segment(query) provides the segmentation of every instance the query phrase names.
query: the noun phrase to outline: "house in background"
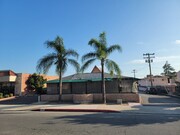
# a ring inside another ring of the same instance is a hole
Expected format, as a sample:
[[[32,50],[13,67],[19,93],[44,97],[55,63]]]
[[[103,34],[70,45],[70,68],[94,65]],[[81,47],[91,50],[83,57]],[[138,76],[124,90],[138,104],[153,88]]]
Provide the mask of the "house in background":
[[[178,73],[177,71],[176,81],[179,82],[180,82],[180,70]]]
[[[95,66],[92,71],[91,73],[79,73],[64,77],[63,78],[63,82],[62,95],[61,99],[64,101],[77,102],[75,103],[86,102],[90,103],[95,102],[102,102],[103,98],[102,96],[101,81],[101,70],[96,66]],[[106,73],[105,74],[106,96],[108,101],[116,102],[118,98],[119,99],[123,99],[124,101],[139,102],[139,97],[137,93],[132,93],[133,83],[135,79],[131,77],[126,77],[122,76],[121,80],[115,75],[111,76],[110,74]],[[55,101],[59,100],[59,80],[50,80],[52,81],[47,81],[47,95],[42,95],[41,98],[42,101]]]
[[[29,93],[27,93],[28,91],[26,87],[26,82],[28,78],[31,74],[23,73],[16,73],[11,70],[1,70],[0,73],[0,92],[4,93],[5,91],[9,93],[13,93],[14,95],[19,96],[27,95]],[[57,76],[52,76],[42,75],[45,79],[50,80],[56,79],[59,77]],[[47,85],[43,86],[46,87],[46,86]]]
[[[171,85],[172,84],[172,80],[166,76],[165,76],[155,75],[157,76],[152,76],[152,80],[153,86],[164,86]],[[151,86],[151,80],[150,76],[148,76],[138,81],[139,85],[142,86]]]
[[[162,87],[162,88],[170,91],[173,92],[175,91],[175,88],[176,84],[174,79],[170,79],[169,77],[165,76],[155,75],[157,76],[152,76],[152,79],[153,87]],[[148,76],[138,81],[139,86],[140,90],[142,87],[150,87],[151,85],[151,78],[148,74]]]

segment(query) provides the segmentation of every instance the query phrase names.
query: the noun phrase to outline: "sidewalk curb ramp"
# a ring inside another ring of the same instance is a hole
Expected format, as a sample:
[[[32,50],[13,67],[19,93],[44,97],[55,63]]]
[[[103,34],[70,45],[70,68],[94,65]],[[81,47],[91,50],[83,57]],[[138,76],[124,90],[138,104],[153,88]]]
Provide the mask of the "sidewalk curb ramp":
[[[107,110],[93,109],[34,109],[30,111],[44,111],[59,112],[97,112],[112,113],[120,113],[120,111],[112,110]]]

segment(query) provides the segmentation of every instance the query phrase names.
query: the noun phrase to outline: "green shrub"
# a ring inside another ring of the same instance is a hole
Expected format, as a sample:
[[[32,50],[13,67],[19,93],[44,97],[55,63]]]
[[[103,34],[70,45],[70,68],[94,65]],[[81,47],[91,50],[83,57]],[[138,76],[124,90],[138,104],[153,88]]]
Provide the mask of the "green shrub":
[[[3,97],[8,98],[10,96],[7,94]]]
[[[11,93],[10,92],[9,97],[13,97],[13,93]]]

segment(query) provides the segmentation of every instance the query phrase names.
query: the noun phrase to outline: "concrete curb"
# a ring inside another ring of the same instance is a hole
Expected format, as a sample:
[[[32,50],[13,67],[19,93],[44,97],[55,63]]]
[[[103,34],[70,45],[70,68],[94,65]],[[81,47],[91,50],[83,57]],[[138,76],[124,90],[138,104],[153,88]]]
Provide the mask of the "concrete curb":
[[[13,99],[17,98],[14,96],[12,97],[4,98],[0,99],[0,101],[4,101],[12,99]]]
[[[55,109],[51,108],[53,109],[34,109],[30,111],[44,111],[59,112],[97,112],[112,113],[120,113],[120,111],[112,110],[107,110],[93,109],[57,109],[53,108]]]
[[[179,98],[180,100],[180,96],[174,95],[168,95],[167,93],[167,97],[168,96],[176,98]]]

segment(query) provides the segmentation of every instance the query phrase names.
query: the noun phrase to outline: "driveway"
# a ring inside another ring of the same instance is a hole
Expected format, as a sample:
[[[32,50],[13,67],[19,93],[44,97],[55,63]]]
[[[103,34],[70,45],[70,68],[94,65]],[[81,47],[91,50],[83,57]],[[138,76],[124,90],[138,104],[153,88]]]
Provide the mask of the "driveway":
[[[27,104],[31,104],[37,102],[38,102],[38,96],[18,96],[20,97],[16,97],[13,99],[6,100],[4,101],[0,101],[0,105],[14,105]]]
[[[180,106],[180,99],[178,98],[176,98],[164,95],[157,95],[145,94],[141,93],[140,95],[141,99],[143,105],[160,106]]]

